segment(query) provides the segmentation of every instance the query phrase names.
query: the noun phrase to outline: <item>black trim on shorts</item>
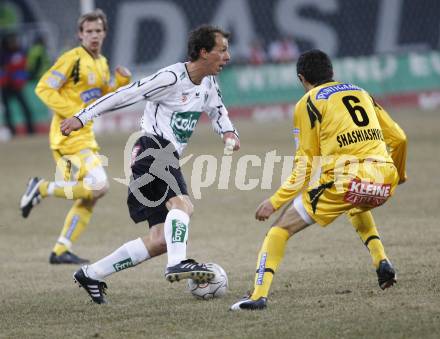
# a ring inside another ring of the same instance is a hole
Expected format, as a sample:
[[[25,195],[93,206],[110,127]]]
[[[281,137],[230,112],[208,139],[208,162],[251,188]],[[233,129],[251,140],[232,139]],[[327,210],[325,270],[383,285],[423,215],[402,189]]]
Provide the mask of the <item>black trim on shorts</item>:
[[[317,204],[320,196],[322,195],[325,189],[330,188],[331,188],[334,183],[334,181],[330,181],[332,182],[325,183],[321,185],[316,188],[311,190],[308,192],[311,202],[312,209],[314,214],[316,213]]]

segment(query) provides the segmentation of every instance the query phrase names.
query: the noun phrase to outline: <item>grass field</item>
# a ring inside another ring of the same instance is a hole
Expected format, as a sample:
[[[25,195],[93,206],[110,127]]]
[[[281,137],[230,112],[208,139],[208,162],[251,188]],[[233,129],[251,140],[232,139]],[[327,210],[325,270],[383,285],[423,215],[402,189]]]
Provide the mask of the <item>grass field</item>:
[[[191,222],[188,255],[202,261],[214,261],[223,266],[229,275],[230,290],[226,298],[209,301],[198,301],[186,292],[186,283],[169,284],[163,277],[166,258],[161,257],[108,278],[108,305],[92,305],[87,295],[72,283],[72,273],[78,268],[73,266],[50,266],[47,259],[71,202],[59,199],[46,199],[25,221],[19,214],[18,201],[29,175],[52,177],[54,169],[46,138],[18,139],[6,144],[0,144],[2,183],[0,201],[0,338],[252,338],[440,338],[440,250],[438,169],[439,165],[439,112],[400,111],[393,114],[409,136],[408,183],[398,188],[394,198],[374,214],[388,254],[397,268],[399,281],[396,287],[381,292],[367,251],[344,216],[327,228],[311,227],[290,240],[285,258],[275,279],[267,310],[262,312],[233,313],[228,311],[229,305],[251,288],[256,256],[269,223],[256,222],[253,218],[256,205],[278,187],[280,180],[280,164],[276,166],[272,189],[244,191],[235,188],[233,175],[228,190],[217,190],[217,184],[201,189],[202,200],[194,200],[195,212]],[[75,247],[74,252],[96,261],[127,241],[147,232],[146,225],[131,223],[126,206],[126,187],[112,179],[110,192],[98,205],[90,226]],[[266,152],[277,149],[277,155],[292,155],[289,122],[261,125],[238,122],[242,143],[241,154],[253,154],[263,157]],[[109,157],[108,173],[111,178],[123,177],[123,149],[128,135],[105,135],[98,138],[104,155]],[[186,153],[222,155],[222,145],[207,125],[200,125]],[[262,168],[255,167],[248,170],[248,178],[262,178]],[[190,188],[192,160],[184,168]],[[231,164],[234,173],[238,153]]]

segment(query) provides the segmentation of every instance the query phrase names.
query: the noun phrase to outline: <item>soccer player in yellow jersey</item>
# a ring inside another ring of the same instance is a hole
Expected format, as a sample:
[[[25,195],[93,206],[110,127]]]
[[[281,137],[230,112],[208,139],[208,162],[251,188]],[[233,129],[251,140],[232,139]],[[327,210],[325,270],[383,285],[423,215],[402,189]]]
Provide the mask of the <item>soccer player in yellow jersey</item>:
[[[333,81],[333,72],[331,60],[323,51],[311,50],[301,55],[297,63],[297,73],[306,93],[296,105],[294,115],[294,132],[297,146],[294,171],[276,193],[259,205],[256,211],[256,220],[265,221],[276,211],[285,205],[284,210],[271,227],[264,240],[258,258],[253,292],[231,306],[231,310],[253,310],[266,308],[267,298],[273,277],[283,257],[287,240],[294,234],[315,223],[325,227],[343,213],[347,215],[361,239],[369,250],[377,274],[380,288],[385,289],[396,283],[396,273],[386,255],[370,210],[386,202],[393,193],[398,184],[405,182],[406,176],[405,170],[407,146],[405,133],[370,96],[366,91],[352,84]],[[320,162],[317,182],[313,182],[314,165],[318,161]]]
[[[99,147],[95,139],[93,128],[93,122],[89,122],[84,128],[67,136],[62,135],[60,131],[60,124],[62,120],[72,116],[81,109],[89,105],[102,96],[115,90],[119,87],[128,84],[131,80],[131,74],[126,68],[118,66],[115,73],[115,79],[111,80],[110,70],[106,59],[101,53],[102,46],[107,30],[107,20],[103,11],[98,9],[92,12],[82,15],[78,20],[78,35],[82,45],[63,54],[56,62],[42,77],[36,87],[36,93],[43,102],[53,111],[53,115],[50,131],[50,145],[56,165],[56,173],[54,182],[36,178],[30,179],[26,191],[22,197],[20,205],[23,217],[27,218],[31,210],[43,198],[51,196],[67,199],[73,199],[74,203],[65,220],[64,226],[49,258],[50,264],[79,264],[89,262],[77,256],[71,252],[71,247],[89,223],[96,201],[105,194],[108,188],[107,177],[98,153]]]

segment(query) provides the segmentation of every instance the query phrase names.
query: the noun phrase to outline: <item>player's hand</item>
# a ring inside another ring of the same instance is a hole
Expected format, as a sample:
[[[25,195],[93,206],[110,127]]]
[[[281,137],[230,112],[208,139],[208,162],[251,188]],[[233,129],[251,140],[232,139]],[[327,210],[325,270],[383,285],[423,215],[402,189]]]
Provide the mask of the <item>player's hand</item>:
[[[407,180],[407,176],[405,175],[404,177],[399,179],[398,185],[400,185],[406,182]]]
[[[83,126],[82,122],[76,117],[72,117],[62,121],[60,127],[61,132],[64,136],[68,136],[72,131],[75,131],[81,129]]]
[[[257,208],[255,215],[255,218],[260,221],[264,221],[268,219],[275,211],[274,206],[273,208],[272,204],[269,199],[267,199],[261,203]]]
[[[116,72],[122,76],[127,78],[131,78],[132,76],[132,74],[129,69],[123,66],[117,66],[115,70]]]
[[[223,134],[223,139],[225,147],[224,148],[225,153],[231,153],[234,151],[238,151],[240,148],[240,141],[238,137],[232,132],[227,132]]]

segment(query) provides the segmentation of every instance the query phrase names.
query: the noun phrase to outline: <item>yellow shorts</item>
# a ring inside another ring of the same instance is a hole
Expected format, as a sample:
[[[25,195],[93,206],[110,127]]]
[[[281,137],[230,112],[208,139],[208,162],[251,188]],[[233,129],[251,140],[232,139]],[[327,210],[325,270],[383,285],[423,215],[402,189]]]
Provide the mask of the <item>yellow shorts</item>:
[[[76,182],[83,181],[89,186],[93,186],[96,184],[102,185],[102,183],[107,181],[107,176],[105,172],[101,158],[97,151],[88,149],[84,149],[74,154],[64,155],[60,152],[56,150],[53,150],[53,155],[56,165],[55,182]]]
[[[354,174],[348,174],[341,169],[341,174],[329,173],[324,173],[320,176],[319,181],[302,192],[302,202],[303,206],[309,217],[322,226],[325,226],[330,223],[343,213],[348,212],[353,215],[367,211],[383,204],[392,196],[399,180],[398,174],[394,164],[383,162],[371,162],[367,164],[361,163]]]

